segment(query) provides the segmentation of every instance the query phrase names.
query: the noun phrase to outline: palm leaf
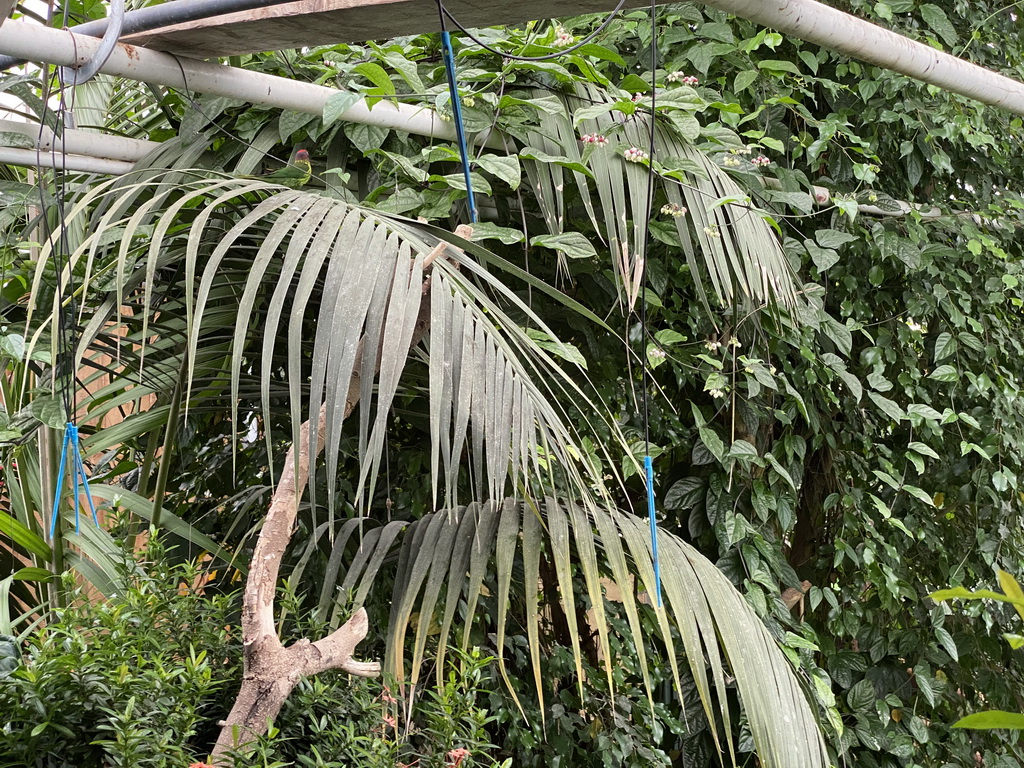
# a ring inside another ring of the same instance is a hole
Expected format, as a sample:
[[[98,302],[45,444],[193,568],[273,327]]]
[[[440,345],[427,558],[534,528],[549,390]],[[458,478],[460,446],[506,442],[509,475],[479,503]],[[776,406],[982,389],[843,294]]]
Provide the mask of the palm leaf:
[[[287,339],[287,367],[292,433],[326,401],[325,436],[312,418],[311,444],[326,438],[327,502],[333,516],[339,447],[352,385],[360,392],[358,499],[374,490],[382,455],[387,418],[409,361],[407,350],[422,302],[424,258],[446,244],[433,230],[310,192],[294,191],[258,180],[212,179],[184,171],[144,172],[141,179],[104,183],[82,196],[68,214],[80,231],[61,280],[67,286],[70,270],[87,276],[77,287],[83,295],[103,279],[107,296],[91,317],[81,317],[85,330],[77,352],[81,362],[102,333],[130,322],[132,346],[119,364],[138,367],[140,376],[156,367],[168,388],[184,354],[186,403],[190,408],[210,343],[223,344],[224,327],[233,328],[223,353],[230,360],[227,392],[236,433],[246,428],[239,421],[243,371],[253,348],[262,350],[261,407],[267,416],[272,405],[267,370],[283,338]],[[457,503],[458,475],[466,453],[476,496],[498,499],[519,488],[538,495],[570,491],[583,499],[605,494],[581,462],[581,442],[556,403],[566,393],[585,412],[598,412],[577,382],[509,316],[509,307],[554,338],[542,321],[514,292],[463,251],[454,236],[445,256],[433,261],[430,294],[431,350],[430,377],[444,384],[433,392],[430,408],[435,488],[444,487],[444,506]],[[159,275],[175,268],[183,273],[183,318],[165,317],[167,304],[157,308]],[[48,336],[58,309],[54,302],[46,316],[33,309],[28,321],[33,345]],[[33,284],[43,286],[52,246],[45,245]],[[122,309],[131,298],[138,316],[122,317]],[[313,354],[307,370],[302,351],[310,341]],[[446,357],[457,362],[448,373],[438,367]],[[144,386],[124,399],[153,393]],[[366,369],[379,371],[377,377],[359,376]],[[315,317],[315,332],[308,340],[309,323]],[[265,438],[274,440],[269,418]],[[308,370],[308,395],[301,385]]]
[[[388,633],[386,670],[407,685],[417,686],[426,655],[426,634],[436,632],[438,675],[452,625],[450,613],[458,599],[466,600],[466,619],[470,624],[483,584],[481,562],[496,562],[496,656],[504,675],[506,629],[515,563],[521,558],[524,577],[519,589],[526,606],[526,621],[537,691],[542,691],[537,563],[545,550],[554,558],[561,605],[567,617],[575,615],[571,563],[578,564],[597,607],[603,606],[600,579],[610,577],[620,588],[633,640],[638,653],[646,644],[639,620],[641,606],[632,598],[631,577],[634,572],[649,595],[654,587],[647,522],[631,515],[558,503],[549,498],[541,509],[520,501],[476,503],[453,510],[440,510],[410,524],[402,537]],[[659,540],[663,580],[664,607],[643,607],[654,614],[673,661],[672,627],[678,632],[712,732],[720,750],[735,764],[736,760],[727,696],[728,676],[734,679],[761,763],[768,768],[827,766],[827,754],[816,719],[794,670],[747,602],[716,566],[677,536],[661,530]],[[406,639],[412,633],[415,642],[410,662],[405,653]],[[577,642],[572,649],[582,678],[581,653]],[[355,581],[368,589],[376,574]],[[378,538],[379,549],[393,549],[393,544]],[[673,667],[676,686],[681,695],[680,673]],[[576,540],[575,549],[568,543],[570,529]],[[469,635],[464,633],[461,644],[465,650]]]
[[[689,171],[674,171],[671,175],[659,174],[655,182],[670,203],[687,206],[690,219],[678,218],[674,221],[693,275],[706,274],[720,303],[730,305],[741,297],[761,306],[779,303],[791,307],[797,300],[796,280],[767,213],[749,203],[731,202],[719,204],[725,198],[742,201],[748,194],[707,156],[676,133],[670,124],[659,122],[655,135],[655,160],[683,159]],[[530,142],[548,154],[579,164],[583,157],[579,150],[579,134],[596,133],[606,135],[612,144],[589,155],[589,165],[599,205],[595,206],[588,177],[577,171],[571,171],[588,217],[598,232],[603,232],[612,255],[613,267],[630,307],[638,297],[648,223],[654,212],[647,209],[648,166],[629,162],[611,148],[617,145],[647,150],[650,140],[650,115],[639,111],[631,117],[610,111],[582,120],[577,128],[570,117],[580,107],[609,102],[610,95],[601,88],[581,86],[578,95],[561,97],[566,109],[561,115],[542,114],[541,130],[530,135]],[[525,165],[549,232],[562,233],[565,216],[564,186],[566,170],[563,162],[525,159]],[[696,287],[704,295],[700,279]]]

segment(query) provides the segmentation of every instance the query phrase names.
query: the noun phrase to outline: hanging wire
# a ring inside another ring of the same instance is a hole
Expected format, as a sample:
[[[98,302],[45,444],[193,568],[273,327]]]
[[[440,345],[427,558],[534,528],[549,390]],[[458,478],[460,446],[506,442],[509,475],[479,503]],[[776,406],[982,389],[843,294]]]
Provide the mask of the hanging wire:
[[[458,90],[454,57],[450,36],[445,24],[445,11],[441,0],[437,0],[441,29],[442,50],[446,71],[454,121],[466,186],[469,210],[470,222],[474,225],[478,220],[478,216],[472,184],[470,162],[461,107],[461,102]]]
[[[620,0],[614,9],[605,19],[599,27],[579,42],[556,53],[530,57],[511,54],[494,48],[483,42],[475,36],[462,24],[451,13],[443,4],[442,0],[438,0],[438,6],[442,16],[442,28],[444,24],[444,17],[446,17],[464,34],[475,43],[490,52],[507,59],[528,62],[537,62],[557,59],[590,43],[608,27],[625,5],[626,0]]]
[[[650,13],[651,38],[650,47],[651,91],[648,157],[648,172],[646,198],[646,206],[648,221],[645,227],[640,280],[641,290],[640,313],[642,356],[640,365],[642,380],[641,386],[642,416],[645,449],[644,464],[646,480],[647,499],[657,606],[661,607],[662,603],[657,521],[656,517],[653,462],[650,453],[649,406],[649,390],[651,379],[646,349],[648,335],[646,294],[650,239],[650,220],[653,210],[654,186],[654,164],[656,129],[656,75],[657,65],[656,0],[651,0]]]
[[[95,525],[99,525],[96,509],[89,487],[87,472],[82,458],[79,432],[75,422],[77,407],[75,360],[78,342],[75,326],[77,313],[75,296],[76,292],[66,220],[67,170],[66,131],[73,114],[67,103],[68,89],[63,70],[57,69],[58,102],[54,140],[60,142],[59,163],[54,162],[54,211],[57,221],[56,237],[47,217],[47,207],[41,179],[42,173],[41,164],[37,163],[37,176],[40,180],[41,218],[45,239],[50,245],[56,280],[56,347],[53,365],[54,384],[58,390],[63,407],[66,421],[49,529],[51,541],[55,538],[66,476],[69,464],[75,515],[75,533],[80,533],[80,487],[85,494]],[[46,80],[40,126],[45,125],[49,104],[49,80]],[[65,267],[67,272],[66,290],[64,282]],[[56,147],[51,147],[51,154],[56,155]]]

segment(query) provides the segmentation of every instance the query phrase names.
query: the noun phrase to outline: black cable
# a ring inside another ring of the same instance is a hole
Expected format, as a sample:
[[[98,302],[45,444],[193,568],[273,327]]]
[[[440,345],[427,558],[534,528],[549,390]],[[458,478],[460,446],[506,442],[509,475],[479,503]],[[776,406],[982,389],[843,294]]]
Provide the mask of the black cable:
[[[645,449],[645,456],[650,454],[649,419],[649,397],[648,393],[650,372],[647,362],[646,347],[648,337],[647,320],[647,303],[646,299],[650,238],[650,221],[653,215],[654,181],[655,176],[654,163],[656,132],[656,72],[657,66],[656,25],[656,1],[651,1],[651,28],[650,61],[652,82],[650,110],[651,108],[648,154],[648,170],[646,203],[647,221],[644,231],[641,273],[640,277],[641,299],[640,313],[641,331],[641,343],[645,346],[641,351],[643,422]]]
[[[441,13],[449,19],[458,29],[475,43],[488,51],[504,58],[518,61],[535,62],[557,59],[580,48],[593,40],[608,27],[625,5],[626,0],[620,0],[615,8],[602,23],[599,27],[579,42],[570,47],[556,53],[533,57],[521,56],[500,51],[488,45],[475,36],[449,12],[441,0],[437,0]]]

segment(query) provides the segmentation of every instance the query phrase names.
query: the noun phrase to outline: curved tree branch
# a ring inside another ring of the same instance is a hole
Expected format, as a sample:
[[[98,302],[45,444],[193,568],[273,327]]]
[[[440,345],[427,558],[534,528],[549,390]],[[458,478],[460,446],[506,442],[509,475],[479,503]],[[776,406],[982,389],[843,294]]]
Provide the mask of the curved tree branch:
[[[221,723],[222,729],[213,751],[214,763],[220,766],[229,765],[228,752],[243,747],[264,733],[299,680],[303,677],[338,668],[356,676],[376,676],[380,670],[378,662],[359,662],[352,658],[356,646],[368,633],[368,617],[362,607],[333,633],[314,642],[304,638],[285,648],[278,637],[274,619],[274,598],[281,562],[290,540],[297,513],[297,504],[308,481],[311,464],[325,447],[326,431],[326,405],[322,405],[318,415],[317,443],[313,455],[309,451],[309,420],[302,425],[298,443],[289,449],[280,479],[258,538],[243,597],[242,626],[244,659],[242,685],[228,718]],[[410,347],[417,345],[429,329],[429,275],[423,282],[422,298]],[[350,382],[344,411],[346,419],[358,404],[361,388],[361,376],[357,367]],[[425,260],[425,269],[444,250],[442,243]],[[460,226],[456,234],[468,238],[472,231]],[[355,360],[363,359],[358,352]]]

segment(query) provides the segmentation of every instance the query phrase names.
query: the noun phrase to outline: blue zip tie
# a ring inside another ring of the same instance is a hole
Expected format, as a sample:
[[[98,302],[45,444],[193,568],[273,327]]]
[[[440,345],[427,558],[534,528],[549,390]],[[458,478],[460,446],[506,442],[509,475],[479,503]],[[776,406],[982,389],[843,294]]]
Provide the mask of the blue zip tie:
[[[467,191],[470,219],[470,223],[477,223],[478,217],[470,171],[470,165],[460,99],[456,82],[456,74],[454,56],[449,32],[443,29],[441,37],[444,61],[447,75],[454,121]]]
[[[650,529],[655,580],[656,602],[658,608],[662,607],[660,564],[658,550],[658,532],[655,511],[654,478],[652,458],[648,456],[644,456],[644,464],[646,473],[648,510]]]
[[[99,528],[98,517],[93,499],[90,492],[87,475],[81,454],[78,427],[69,421],[66,425],[51,517],[50,530],[50,539],[53,540],[55,534],[70,449],[71,458],[72,490],[74,500],[75,518],[75,530],[76,536],[80,531],[80,515],[79,486],[81,486],[89,506],[95,524]]]

